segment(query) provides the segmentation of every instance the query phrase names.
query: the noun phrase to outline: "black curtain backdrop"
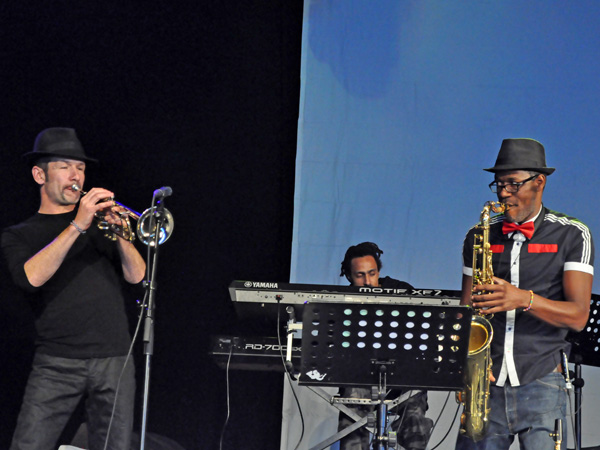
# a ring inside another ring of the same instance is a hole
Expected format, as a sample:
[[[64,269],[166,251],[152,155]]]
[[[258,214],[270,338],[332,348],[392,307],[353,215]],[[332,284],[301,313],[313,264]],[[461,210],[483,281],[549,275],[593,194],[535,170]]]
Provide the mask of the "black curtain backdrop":
[[[210,336],[218,334],[234,334],[239,331],[227,288],[232,279],[288,281],[290,268],[295,154],[299,98],[302,1],[204,1],[91,2],[31,0],[3,2],[0,8],[0,74],[2,94],[0,125],[2,228],[31,216],[39,206],[38,191],[19,155],[31,150],[36,133],[50,126],[74,126],[88,154],[101,160],[99,167],[88,167],[86,189],[99,185],[115,191],[117,200],[139,211],[149,207],[154,189],[171,185],[174,194],[164,202],[175,218],[174,234],[160,250],[154,351],[151,376],[148,432],[172,439],[187,449],[216,449],[227,412],[225,372],[208,356]],[[282,377],[281,373],[237,371],[230,374],[231,414],[223,449],[279,449]],[[32,330],[29,309],[2,269],[0,287],[0,448],[8,448],[30,363]],[[140,344],[135,349],[138,380],[137,428],[140,424],[144,360]],[[139,290],[129,289],[133,325]]]

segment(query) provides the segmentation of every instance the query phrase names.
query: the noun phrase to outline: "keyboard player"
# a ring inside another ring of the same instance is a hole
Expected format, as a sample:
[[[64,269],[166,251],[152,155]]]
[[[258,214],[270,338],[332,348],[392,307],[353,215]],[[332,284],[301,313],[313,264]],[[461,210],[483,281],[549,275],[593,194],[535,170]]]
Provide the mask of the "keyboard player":
[[[359,286],[380,287],[394,289],[412,289],[411,284],[388,277],[380,277],[380,272],[382,267],[381,256],[383,252],[374,242],[364,242],[356,245],[349,247],[341,264],[341,277],[345,276],[352,286]],[[433,421],[424,415],[428,407],[426,391],[421,392],[397,406],[395,413],[396,419],[389,429],[397,432],[398,443],[408,450],[421,450],[426,448],[433,426]],[[370,446],[370,433],[362,427],[343,438],[340,442],[340,450],[368,450]],[[343,387],[340,395],[345,398],[370,398],[371,394],[369,389],[363,388]],[[340,415],[339,426],[340,430],[352,424],[351,420],[344,415]],[[374,407],[354,406],[360,416],[365,416]],[[400,395],[400,391],[392,390],[388,399],[393,399]]]

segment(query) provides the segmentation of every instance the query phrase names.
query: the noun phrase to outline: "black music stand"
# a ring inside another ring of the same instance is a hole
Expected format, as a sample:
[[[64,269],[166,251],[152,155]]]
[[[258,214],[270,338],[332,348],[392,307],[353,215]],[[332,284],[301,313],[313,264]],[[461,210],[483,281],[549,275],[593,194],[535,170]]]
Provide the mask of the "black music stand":
[[[362,303],[315,303],[305,304],[303,317],[300,385],[351,386],[368,386],[377,396],[377,423],[375,441],[380,449],[387,448],[388,438],[385,434],[386,410],[385,394],[388,388],[443,390],[459,390],[464,387],[463,370],[467,360],[472,310],[469,306]]]
[[[569,361],[574,364],[573,383],[575,395],[574,417],[575,419],[575,435],[574,440],[576,445],[575,449],[581,449],[581,411],[582,389],[585,383],[582,377],[582,372],[581,365],[583,364],[596,367],[600,367],[600,295],[596,294],[592,294],[588,322],[583,330],[578,333],[569,333],[567,339],[572,345]]]

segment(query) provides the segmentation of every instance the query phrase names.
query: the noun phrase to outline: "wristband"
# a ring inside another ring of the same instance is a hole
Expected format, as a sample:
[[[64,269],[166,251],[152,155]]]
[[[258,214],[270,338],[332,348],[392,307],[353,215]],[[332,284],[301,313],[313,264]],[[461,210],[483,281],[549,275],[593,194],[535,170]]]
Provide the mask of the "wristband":
[[[79,226],[73,221],[71,221],[70,224],[73,225],[76,230],[81,234],[85,234],[86,232],[87,231],[83,229]]]
[[[523,309],[523,312],[525,312],[529,311],[532,307],[534,296],[534,294],[532,290],[530,290],[530,300],[529,304],[527,308]]]

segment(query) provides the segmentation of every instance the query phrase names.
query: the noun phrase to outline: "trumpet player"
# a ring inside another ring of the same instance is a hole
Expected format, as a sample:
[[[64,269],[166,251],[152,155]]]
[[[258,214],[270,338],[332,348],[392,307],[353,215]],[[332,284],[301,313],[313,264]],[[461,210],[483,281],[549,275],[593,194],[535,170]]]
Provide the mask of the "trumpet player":
[[[1,242],[2,250],[13,280],[32,300],[36,328],[35,355],[10,449],[47,450],[66,443],[56,442],[80,400],[85,399],[89,443],[87,449],[103,449],[108,435],[107,448],[117,450],[130,448],[135,390],[134,362],[126,359],[131,341],[121,285],[121,278],[132,284],[139,283],[145,276],[145,262],[131,242],[119,239],[115,242],[105,239],[101,231],[92,225],[96,212],[105,210],[107,221],[117,222],[121,219],[111,211],[113,193],[103,188],[93,188],[83,197],[73,186],[82,187],[85,181],[86,165],[97,161],[87,156],[74,130],[70,128],[48,128],[37,135],[32,151],[24,155],[31,168],[32,175],[40,190],[40,207],[32,217],[3,231]],[[114,403],[114,417],[109,430]]]
[[[552,447],[551,437],[556,419],[561,419],[566,437],[567,392],[561,364],[561,349],[568,354],[571,345],[565,340],[568,330],[581,331],[588,320],[593,277],[594,248],[591,234],[587,226],[572,217],[549,209],[543,205],[542,198],[547,179],[556,169],[547,167],[544,146],[534,139],[504,139],[494,166],[485,170],[494,174],[494,179],[489,185],[505,208],[504,213],[491,218],[489,224],[489,242],[492,252],[493,281],[473,285],[473,256],[474,228],[467,233],[463,249],[462,303],[472,305],[490,319],[493,329],[491,347],[492,373],[491,380],[489,425],[484,439],[477,442],[459,435],[456,449],[508,449],[516,436],[523,450],[546,449]],[[567,448],[564,438],[562,448]]]

